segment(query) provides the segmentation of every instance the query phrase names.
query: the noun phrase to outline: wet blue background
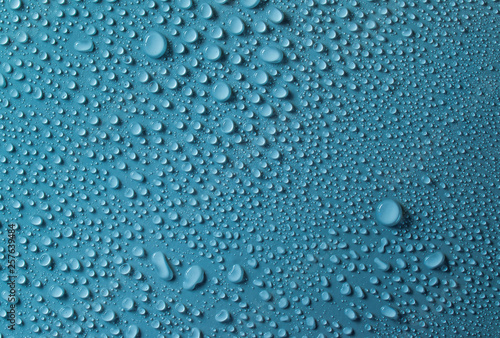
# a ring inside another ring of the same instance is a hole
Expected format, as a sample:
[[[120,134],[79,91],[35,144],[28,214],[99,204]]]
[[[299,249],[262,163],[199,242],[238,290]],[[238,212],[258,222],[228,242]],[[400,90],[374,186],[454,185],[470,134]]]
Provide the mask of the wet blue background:
[[[258,0],[224,1],[32,1],[4,0],[0,15],[0,158],[1,266],[0,331],[4,337],[72,336],[95,337],[404,337],[499,336],[499,126],[499,1],[270,1]],[[17,232],[17,331],[8,332],[7,223],[19,224]],[[377,208],[390,198],[403,208],[398,224],[385,223]]]

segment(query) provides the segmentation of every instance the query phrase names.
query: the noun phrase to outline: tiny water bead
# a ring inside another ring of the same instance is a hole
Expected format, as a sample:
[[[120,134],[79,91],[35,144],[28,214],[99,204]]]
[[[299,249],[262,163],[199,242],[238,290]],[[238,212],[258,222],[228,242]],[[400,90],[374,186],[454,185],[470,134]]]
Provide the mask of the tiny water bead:
[[[399,224],[403,216],[403,211],[401,206],[398,201],[391,198],[383,199],[376,207],[375,212],[375,218],[378,223],[385,226],[393,227]]]

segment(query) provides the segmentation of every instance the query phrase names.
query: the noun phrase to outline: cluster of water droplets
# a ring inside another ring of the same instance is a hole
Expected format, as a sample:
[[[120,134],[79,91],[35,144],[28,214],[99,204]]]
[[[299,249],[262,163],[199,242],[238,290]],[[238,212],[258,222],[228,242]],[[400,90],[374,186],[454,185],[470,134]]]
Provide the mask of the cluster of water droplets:
[[[145,0],[39,1],[3,0],[0,10],[0,187],[1,237],[5,240],[9,221],[18,224],[17,332],[7,332],[7,290],[0,300],[0,332],[7,337],[105,337],[369,337],[498,336],[499,308],[499,151],[498,1],[383,1]],[[7,282],[7,249],[4,241],[0,250],[2,282]]]

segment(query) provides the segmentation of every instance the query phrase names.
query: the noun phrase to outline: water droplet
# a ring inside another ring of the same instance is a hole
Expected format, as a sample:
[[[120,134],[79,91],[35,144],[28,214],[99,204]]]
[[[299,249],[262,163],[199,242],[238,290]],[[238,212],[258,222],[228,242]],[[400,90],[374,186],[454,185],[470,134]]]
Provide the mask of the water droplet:
[[[243,268],[239,264],[235,264],[231,269],[231,270],[228,275],[229,282],[230,281],[234,283],[240,283],[244,281],[245,275]]]
[[[146,35],[145,40],[144,50],[147,55],[153,58],[161,58],[165,53],[167,49],[167,41],[165,37],[161,33],[153,31]]]
[[[398,225],[402,218],[402,209],[400,203],[393,199],[385,199],[379,203],[376,208],[375,214],[375,218],[378,223],[382,225],[392,227]]]
[[[225,82],[219,81],[213,86],[212,90],[212,94],[215,99],[222,102],[227,101],[231,98],[232,91],[228,84]]]
[[[185,272],[183,284],[183,288],[187,290],[193,290],[205,281],[205,274],[203,270],[200,266],[196,265],[191,267]]]
[[[175,275],[167,260],[166,255],[161,252],[157,251],[159,252],[155,252],[152,256],[152,261],[156,268],[160,277],[161,278],[169,281],[173,279]]]
[[[275,64],[280,63],[283,59],[283,52],[277,48],[268,46],[269,47],[263,47],[259,52],[259,57],[264,61],[268,63]]]
[[[79,40],[81,41],[76,41],[74,44],[74,49],[79,52],[86,52],[84,53],[92,52],[94,49],[94,43],[90,40]]]
[[[388,318],[393,319],[398,319],[399,316],[397,311],[393,308],[389,306],[383,306],[382,305],[381,310],[382,315]]]
[[[445,262],[446,258],[444,254],[442,252],[438,251],[430,255],[425,258],[424,263],[428,268],[433,269],[437,269],[442,266]]]

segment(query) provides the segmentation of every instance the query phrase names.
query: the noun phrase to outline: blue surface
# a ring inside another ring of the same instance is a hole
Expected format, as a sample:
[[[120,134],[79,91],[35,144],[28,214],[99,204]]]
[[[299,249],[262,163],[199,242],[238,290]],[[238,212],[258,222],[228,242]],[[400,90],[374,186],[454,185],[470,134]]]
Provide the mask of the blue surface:
[[[356,1],[314,0],[303,1],[215,0],[135,1],[5,0],[0,7],[0,160],[1,264],[0,337],[435,337],[500,337],[499,198],[499,1]],[[8,331],[7,224],[17,224],[17,330]]]

